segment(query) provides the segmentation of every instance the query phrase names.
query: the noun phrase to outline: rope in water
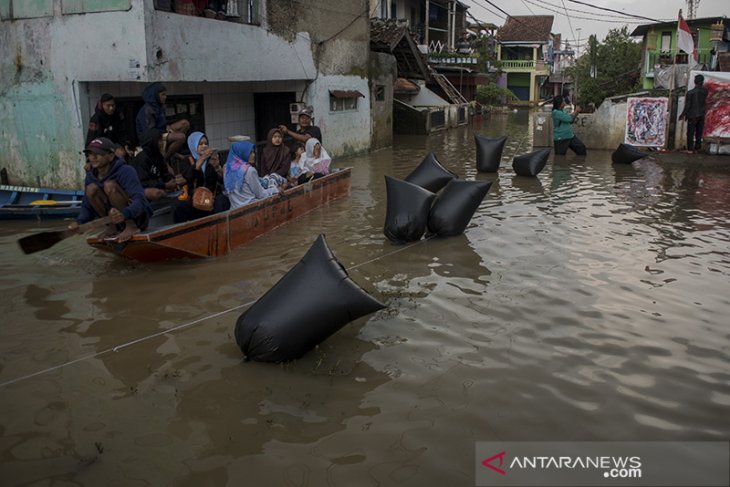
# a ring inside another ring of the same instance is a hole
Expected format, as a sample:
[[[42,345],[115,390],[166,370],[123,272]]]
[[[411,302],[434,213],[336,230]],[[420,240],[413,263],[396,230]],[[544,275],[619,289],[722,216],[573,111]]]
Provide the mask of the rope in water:
[[[113,347],[77,358],[64,363],[25,375],[0,383],[0,388],[21,382],[38,376],[64,368],[68,366],[105,355],[114,352],[118,352],[126,348],[151,339],[192,327],[203,322],[247,307],[256,302],[255,300],[211,314],[170,328],[117,345]],[[433,237],[431,237],[415,242],[365,262],[350,267],[349,270],[355,269],[361,266],[395,254],[431,239]]]
[[[114,352],[117,352],[133,345],[155,338],[187,328],[191,327],[203,322],[249,306],[257,301],[254,300],[243,304],[179,325],[127,342],[118,345],[108,349],[83,356],[55,366],[0,383],[0,388],[20,382],[81,362]],[[434,237],[432,236],[426,238],[402,247],[398,249],[372,259],[350,267],[348,270],[353,270],[357,268],[403,251],[417,245],[429,240]],[[524,138],[518,145],[512,157],[514,157],[521,148],[524,143]]]

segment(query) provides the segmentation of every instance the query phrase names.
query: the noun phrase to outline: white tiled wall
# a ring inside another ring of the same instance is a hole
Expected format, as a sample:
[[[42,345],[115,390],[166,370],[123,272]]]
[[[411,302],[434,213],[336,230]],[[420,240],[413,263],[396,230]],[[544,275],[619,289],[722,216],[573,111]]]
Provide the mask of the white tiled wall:
[[[202,95],[205,113],[206,133],[212,146],[222,150],[229,148],[228,137],[234,135],[247,135],[253,139],[255,135],[255,124],[253,94],[259,92],[269,92],[292,91],[297,93],[298,100],[305,85],[303,81],[279,82],[220,82],[216,83],[198,82],[164,82],[169,95]],[[82,115],[84,131],[93,112],[94,106],[103,93],[109,93],[118,97],[141,97],[142,92],[148,83],[116,82],[90,82],[80,84],[80,108]]]

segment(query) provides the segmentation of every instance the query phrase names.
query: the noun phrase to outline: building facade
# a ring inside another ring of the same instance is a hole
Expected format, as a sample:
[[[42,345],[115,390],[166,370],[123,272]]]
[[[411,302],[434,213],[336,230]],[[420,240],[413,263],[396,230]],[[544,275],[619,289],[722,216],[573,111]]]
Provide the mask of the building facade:
[[[498,35],[498,47],[497,58],[500,63],[503,74],[500,84],[512,91],[516,98],[518,103],[529,104],[536,104],[540,99],[541,88],[550,74],[550,66],[552,62],[552,51],[553,37],[551,30],[554,18],[550,16],[516,16],[507,18],[505,25],[500,28]]]
[[[679,69],[685,75],[691,69],[698,69],[714,71],[724,69],[722,61],[727,57],[730,51],[730,19],[722,17],[712,18],[690,19],[686,20],[692,34],[697,55],[697,61],[700,67],[689,66],[689,55],[677,49],[677,21],[639,25],[630,35],[634,37],[642,37],[642,60],[641,77],[643,89],[652,89],[661,85],[668,88],[669,82],[659,82],[661,77],[671,77],[671,71]],[[685,83],[676,84],[686,86],[686,79]]]
[[[178,13],[173,7],[184,2],[149,0],[107,0],[99,3],[82,0],[2,0],[0,4],[0,164],[6,170],[12,184],[78,188],[82,182],[83,149],[88,121],[102,92],[114,94],[127,123],[133,123],[145,85],[156,80],[166,84],[169,96],[166,108],[168,119],[188,118],[194,130],[205,131],[214,147],[227,150],[231,135],[246,135],[257,142],[264,139],[269,128],[284,123],[294,126],[291,112],[304,105],[313,106],[315,124],[321,127],[327,151],[336,156],[369,150],[371,138],[370,93],[368,84],[369,18],[368,0],[299,0],[294,8],[289,0],[237,0],[227,15],[218,19]]]

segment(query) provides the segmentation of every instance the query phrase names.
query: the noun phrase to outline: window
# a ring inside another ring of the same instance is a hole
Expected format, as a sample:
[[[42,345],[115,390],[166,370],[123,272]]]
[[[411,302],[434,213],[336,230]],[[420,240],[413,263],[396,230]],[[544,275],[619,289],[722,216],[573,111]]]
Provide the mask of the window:
[[[391,1],[391,18],[397,19],[397,5],[396,1]]]
[[[64,15],[69,14],[75,14],[110,11],[128,11],[131,7],[130,0],[62,0],[62,12]]]
[[[663,52],[669,52],[671,49],[671,43],[672,33],[670,32],[662,32],[660,50]]]
[[[0,20],[7,20],[32,18],[49,17],[53,16],[53,0],[35,0],[31,1],[25,0],[0,0]]]
[[[381,102],[385,101],[385,86],[383,85],[376,85],[375,88],[374,93],[374,97],[376,102]]]
[[[358,91],[354,90],[330,90],[330,111],[334,112],[341,111],[348,111],[357,110],[357,102],[359,97],[364,97],[364,95]]]

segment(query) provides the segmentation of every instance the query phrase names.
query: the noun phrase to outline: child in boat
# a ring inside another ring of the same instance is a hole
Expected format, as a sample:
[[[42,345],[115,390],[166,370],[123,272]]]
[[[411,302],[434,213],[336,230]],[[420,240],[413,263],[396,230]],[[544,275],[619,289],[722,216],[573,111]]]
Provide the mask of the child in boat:
[[[313,172],[315,178],[320,178],[330,173],[330,164],[332,160],[327,152],[319,141],[313,137],[308,140],[304,147],[305,155],[304,165],[307,169],[307,172]]]
[[[292,160],[290,166],[289,173],[287,177],[288,182],[293,186],[299,184],[299,178],[305,174],[303,165],[305,149],[304,144],[300,143],[295,143],[292,148]]]
[[[176,204],[173,214],[173,222],[178,223],[204,217],[216,213],[228,210],[230,206],[229,200],[223,192],[223,168],[219,161],[218,152],[208,146],[208,138],[201,132],[194,132],[187,138],[188,145],[191,155],[188,159],[188,166],[182,171],[182,175],[186,182],[190,197],[186,200],[180,201]],[[193,207],[193,196],[195,189],[202,186],[206,187],[214,194],[213,208],[210,212]]]
[[[276,184],[276,179],[270,179],[268,187],[264,188],[254,166],[255,160],[254,144],[246,141],[232,143],[225,166],[224,182],[226,191],[230,200],[232,208],[237,208],[257,200],[277,194],[283,191],[283,186]]]
[[[114,154],[115,143],[106,138],[98,138],[92,140],[84,151],[88,156],[91,169],[86,173],[85,186],[85,194],[82,201],[80,212],[76,220],[67,227],[72,231],[78,231],[79,225],[101,217],[110,216],[112,222],[100,236],[118,242],[124,242],[147,227],[152,211],[135,170]]]

